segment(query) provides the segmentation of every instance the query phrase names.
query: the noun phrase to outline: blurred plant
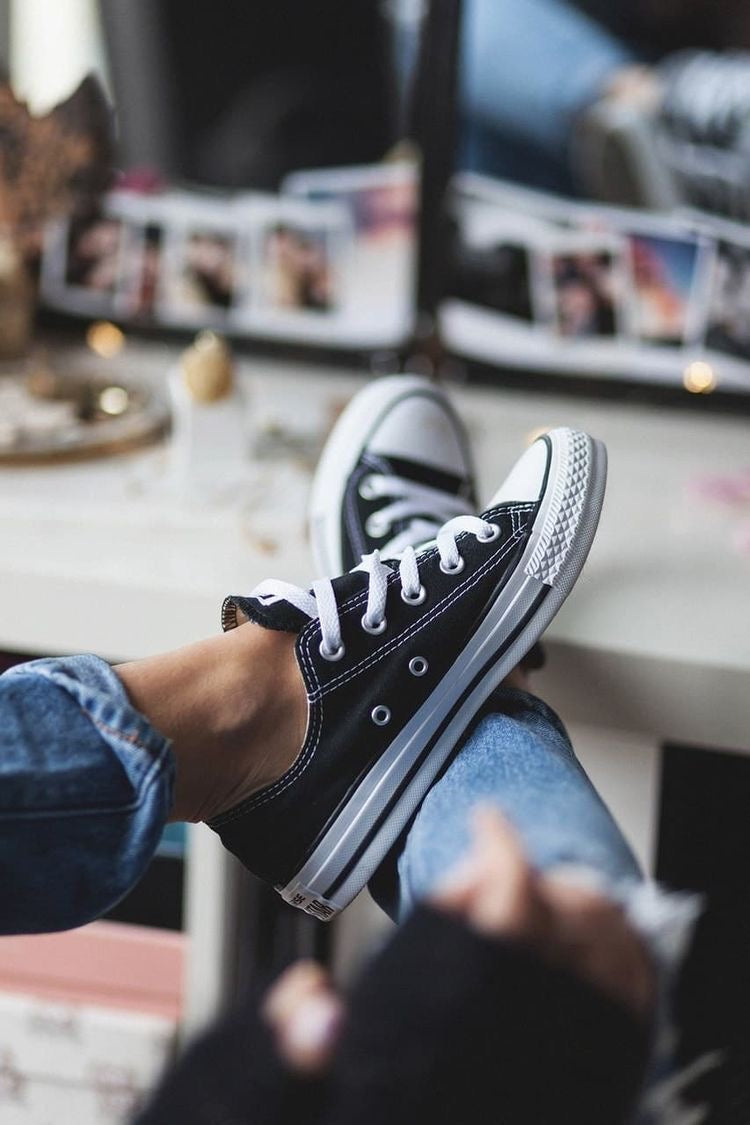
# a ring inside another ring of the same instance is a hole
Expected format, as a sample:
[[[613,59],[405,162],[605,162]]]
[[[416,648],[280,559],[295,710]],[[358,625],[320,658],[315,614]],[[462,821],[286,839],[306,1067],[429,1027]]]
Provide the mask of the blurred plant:
[[[89,74],[70,97],[43,116],[33,116],[25,103],[16,97],[7,81],[0,82],[0,229],[20,258],[28,264],[38,256],[45,222],[52,217],[92,209],[111,180],[113,155],[112,112],[99,81]]]

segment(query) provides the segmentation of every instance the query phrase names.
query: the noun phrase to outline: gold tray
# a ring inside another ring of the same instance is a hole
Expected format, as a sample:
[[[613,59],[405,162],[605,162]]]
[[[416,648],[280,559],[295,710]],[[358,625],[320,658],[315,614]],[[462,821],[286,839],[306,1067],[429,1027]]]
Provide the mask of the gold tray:
[[[169,429],[170,416],[166,403],[148,389],[133,383],[119,381],[115,383],[93,377],[38,371],[31,375],[16,373],[0,374],[0,466],[45,465],[56,462],[106,457],[158,442]]]

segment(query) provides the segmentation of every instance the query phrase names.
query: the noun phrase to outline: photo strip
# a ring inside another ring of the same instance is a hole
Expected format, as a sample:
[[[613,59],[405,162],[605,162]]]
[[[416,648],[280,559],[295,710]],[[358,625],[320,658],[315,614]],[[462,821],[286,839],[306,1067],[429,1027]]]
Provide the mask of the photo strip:
[[[725,221],[696,213],[660,215],[569,200],[464,172],[456,177],[451,198],[454,229],[452,270],[439,316],[446,347],[459,355],[511,370],[682,386],[691,363],[709,360],[715,385],[727,390],[750,391],[750,270],[750,235]]]

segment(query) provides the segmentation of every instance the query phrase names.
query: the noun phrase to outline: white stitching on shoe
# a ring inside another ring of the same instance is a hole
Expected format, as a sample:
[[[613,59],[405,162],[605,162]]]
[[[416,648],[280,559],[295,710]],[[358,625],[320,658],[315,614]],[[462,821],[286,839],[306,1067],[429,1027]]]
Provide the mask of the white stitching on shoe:
[[[303,627],[298,639],[298,649],[303,667],[314,687],[307,692],[313,727],[295,762],[279,779],[212,823],[221,827],[262,806],[279,796],[296,781],[312,760],[319,745],[323,727],[323,707],[325,694],[357,675],[405,643],[423,626],[427,625],[442,609],[443,604],[449,605],[484,576],[484,572],[506,554],[519,538],[517,529],[503,552],[495,551],[474,574],[457,585],[450,595],[410,627],[399,637],[390,642],[375,656],[360,662],[342,679],[343,674],[322,687],[310,650],[320,631],[318,619],[312,620]],[[367,590],[352,595],[339,609],[354,612],[367,601]],[[533,511],[533,503],[505,509],[513,516]],[[437,553],[437,548],[432,548],[419,557],[426,558]],[[396,581],[398,574],[394,573],[388,584]]]
[[[518,531],[500,548],[487,557],[484,563],[464,580],[456,585],[452,591],[405,631],[391,639],[376,652],[322,685],[320,691],[324,694],[342,685],[395,650],[411,638],[414,634],[427,625],[465,591],[483,578],[486,571],[492,567],[511,550],[521,536]],[[533,505],[529,505],[526,510],[532,510]]]

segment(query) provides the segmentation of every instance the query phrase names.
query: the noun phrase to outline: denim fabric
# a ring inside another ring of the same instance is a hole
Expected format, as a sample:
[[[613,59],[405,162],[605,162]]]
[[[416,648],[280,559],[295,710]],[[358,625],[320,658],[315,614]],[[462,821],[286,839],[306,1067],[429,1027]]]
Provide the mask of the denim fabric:
[[[599,881],[614,889],[641,883],[643,873],[616,823],[578,761],[560,720],[541,700],[524,692],[503,688],[493,694],[490,704],[441,778],[427,796],[409,830],[395,866],[379,874],[371,888],[375,896],[393,918],[403,918],[468,849],[470,838],[471,811],[480,803],[494,804],[506,815],[519,834],[531,864],[540,871],[569,866],[594,873]]]
[[[173,764],[169,743],[130,704],[120,681],[109,666],[93,655],[35,661],[15,667],[0,678],[0,933],[42,932],[71,928],[96,918],[117,902],[141,875],[156,848],[172,802]]]
[[[467,118],[511,139],[519,139],[538,148],[540,152],[560,157],[566,153],[571,123],[576,114],[596,99],[613,73],[632,58],[629,49],[598,24],[564,0],[469,0],[465,11],[462,50],[462,107]]]
[[[30,662],[0,676],[0,719],[3,736],[0,764],[0,933],[51,931],[83,924],[110,908],[141,875],[156,848],[171,806],[174,766],[169,744],[130,704],[120,680],[108,665],[92,655]],[[479,801],[494,801],[517,827],[533,864],[542,870],[568,863],[598,872],[611,886],[641,880],[638,866],[614,821],[579,764],[559,719],[541,701],[524,693],[503,689],[492,696],[492,712],[484,715],[426,799],[409,832],[401,853],[378,881],[377,895],[392,914],[402,915],[452,866],[468,845],[470,811]]]

